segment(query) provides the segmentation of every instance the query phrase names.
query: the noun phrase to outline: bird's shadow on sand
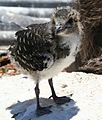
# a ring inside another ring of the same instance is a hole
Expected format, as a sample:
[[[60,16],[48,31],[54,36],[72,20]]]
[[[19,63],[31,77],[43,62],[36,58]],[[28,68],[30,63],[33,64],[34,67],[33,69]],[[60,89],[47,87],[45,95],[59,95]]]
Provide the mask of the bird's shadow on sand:
[[[16,104],[14,104],[7,108],[8,109],[9,109],[14,119],[15,117],[15,120],[69,120],[73,117],[79,112],[79,108],[76,105],[74,100],[71,100],[70,102],[63,105],[61,105],[59,106],[54,103],[52,99],[42,98],[40,98],[41,105],[44,106],[52,105],[53,106],[49,109],[52,111],[50,114],[48,114],[41,116],[37,117],[39,116],[36,116],[35,109],[36,111],[36,101],[35,99],[27,100],[23,102],[18,101]]]

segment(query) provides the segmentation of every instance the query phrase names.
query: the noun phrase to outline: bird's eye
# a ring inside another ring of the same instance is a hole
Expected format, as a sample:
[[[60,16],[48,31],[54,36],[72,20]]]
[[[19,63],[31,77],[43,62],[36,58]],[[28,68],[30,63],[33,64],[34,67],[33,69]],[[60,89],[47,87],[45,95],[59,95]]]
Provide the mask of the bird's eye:
[[[77,22],[78,22],[76,18],[74,21]]]
[[[73,19],[71,18],[65,23],[68,24],[73,25]]]
[[[74,23],[74,22],[72,18],[71,18],[66,22],[64,27],[67,28],[72,28]]]

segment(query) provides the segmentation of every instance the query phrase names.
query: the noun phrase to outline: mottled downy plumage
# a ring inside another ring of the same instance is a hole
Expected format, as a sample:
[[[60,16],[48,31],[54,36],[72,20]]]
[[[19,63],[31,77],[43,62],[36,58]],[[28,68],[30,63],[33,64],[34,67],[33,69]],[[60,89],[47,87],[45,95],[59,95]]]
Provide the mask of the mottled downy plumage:
[[[55,60],[55,42],[52,35],[53,34],[51,29],[52,29],[51,23],[49,21],[48,23],[38,24],[34,24],[27,27],[27,29],[18,31],[16,34],[17,38],[17,41],[13,49],[11,54],[14,55],[15,61],[17,61],[20,65],[21,66],[28,71],[34,71],[38,70],[40,71],[44,69],[49,68]]]
[[[52,94],[52,96],[54,100],[57,104],[62,104],[66,102],[70,101],[70,99],[66,97],[57,97],[53,87],[52,78],[53,77],[63,70],[64,68],[68,66],[75,61],[75,58],[80,46],[80,33],[79,14],[74,10],[69,7],[60,7],[62,8],[58,8],[52,16],[51,21],[45,23],[39,24],[34,24],[27,27],[26,29],[18,31],[16,34],[17,40],[15,45],[10,47],[12,58],[16,61],[17,65],[21,67],[22,68],[33,77],[36,81],[36,85],[35,90],[37,101],[37,113],[38,115],[42,115],[51,112],[51,111],[46,108],[42,108],[39,103],[39,80],[42,79],[49,79],[49,84],[51,88]]]

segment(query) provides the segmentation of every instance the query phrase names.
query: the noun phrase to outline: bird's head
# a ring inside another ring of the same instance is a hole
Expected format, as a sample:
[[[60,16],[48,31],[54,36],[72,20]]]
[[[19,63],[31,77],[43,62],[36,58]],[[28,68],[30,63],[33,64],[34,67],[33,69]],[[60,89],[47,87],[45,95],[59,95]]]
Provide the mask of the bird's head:
[[[58,51],[59,57],[65,56],[64,57],[67,55],[68,56],[69,54],[75,56],[79,50],[80,46],[81,41],[80,43],[81,38],[82,30],[80,19],[80,14],[74,9],[68,6],[64,7],[59,7],[57,8],[52,16],[52,22],[55,29],[55,35],[57,39],[57,45],[59,50]],[[62,54],[61,51],[66,51],[62,53],[64,54]]]
[[[52,20],[53,24],[55,27],[55,34],[60,35],[69,35],[71,33],[75,32],[79,32],[80,28],[79,22],[80,24],[79,19],[79,13],[75,10],[68,6],[66,7],[60,7],[56,8],[56,9],[53,15],[52,16]]]

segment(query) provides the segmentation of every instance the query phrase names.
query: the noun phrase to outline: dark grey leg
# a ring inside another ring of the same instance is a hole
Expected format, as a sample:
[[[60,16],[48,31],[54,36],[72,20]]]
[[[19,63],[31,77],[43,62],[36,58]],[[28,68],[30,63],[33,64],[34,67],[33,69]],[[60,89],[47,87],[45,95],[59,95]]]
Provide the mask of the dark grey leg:
[[[37,82],[35,89],[36,99],[37,103],[36,114],[37,116],[41,116],[42,115],[51,113],[50,109],[49,111],[50,106],[46,107],[42,107],[40,106],[39,97],[40,91],[39,87],[39,83]]]
[[[57,97],[57,96],[54,89],[53,84],[52,78],[48,80],[51,90],[52,94],[49,98],[51,98],[52,97],[55,102],[55,103],[60,105],[65,103],[70,102],[71,99],[70,98],[65,96],[61,97]]]
[[[53,97],[53,99],[56,99],[57,96],[56,95],[53,84],[52,78],[48,80],[51,90],[52,94],[49,98]]]
[[[36,98],[37,104],[37,109],[41,108],[40,107],[39,98],[40,91],[39,87],[39,83],[37,82],[35,89]]]

